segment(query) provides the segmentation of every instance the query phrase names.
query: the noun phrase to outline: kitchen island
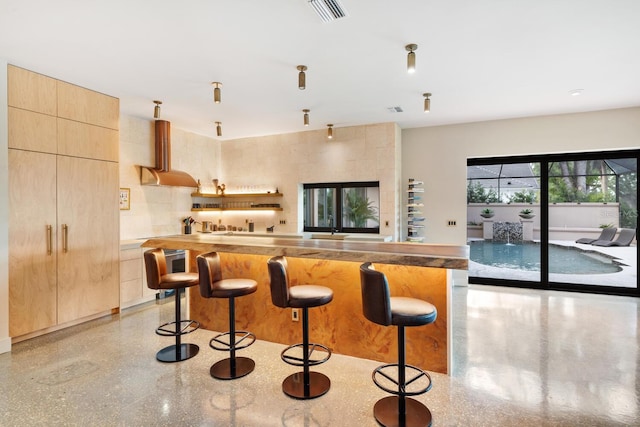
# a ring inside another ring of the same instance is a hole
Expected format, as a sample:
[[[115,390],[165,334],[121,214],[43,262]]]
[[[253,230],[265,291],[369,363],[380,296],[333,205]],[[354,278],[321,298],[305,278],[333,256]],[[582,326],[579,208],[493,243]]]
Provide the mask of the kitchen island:
[[[361,305],[359,266],[364,262],[373,262],[378,270],[387,274],[392,295],[410,296],[423,299],[435,305],[438,311],[438,318],[433,324],[421,327],[407,328],[407,362],[435,372],[448,373],[451,368],[451,269],[467,270],[469,249],[464,246],[385,242],[381,243],[327,240],[221,236],[199,233],[194,235],[180,235],[148,239],[142,246],[147,248],[184,249],[190,251],[190,271],[196,271],[195,255],[215,250],[220,253],[224,278],[245,277],[258,281],[258,291],[237,301],[236,310],[236,326],[238,330],[250,330],[260,339],[289,345],[301,341],[301,325],[292,320],[291,311],[275,307],[271,302],[267,261],[272,256],[282,255],[288,258],[290,284],[315,284],[330,287],[334,293],[334,300],[325,306],[310,310],[310,340],[329,346],[334,352],[391,363],[397,361],[396,328],[377,326],[364,318]],[[196,288],[191,288],[189,294],[190,318],[199,321],[204,329],[215,331],[227,331],[227,299],[202,299]]]

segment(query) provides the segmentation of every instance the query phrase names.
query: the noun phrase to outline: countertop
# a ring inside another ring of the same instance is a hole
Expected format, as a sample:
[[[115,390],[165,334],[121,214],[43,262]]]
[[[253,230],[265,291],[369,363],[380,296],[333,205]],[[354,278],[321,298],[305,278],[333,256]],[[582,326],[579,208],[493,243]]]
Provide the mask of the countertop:
[[[202,252],[214,251],[232,253],[274,256],[288,256],[292,257],[376,263],[466,270],[468,266],[469,246],[387,242],[368,242],[313,239],[238,236],[228,235],[217,235],[205,233],[150,238],[141,246],[151,248],[195,250]]]
[[[120,240],[120,248],[121,250],[134,249],[141,247],[141,245],[148,239],[131,239],[127,240]]]

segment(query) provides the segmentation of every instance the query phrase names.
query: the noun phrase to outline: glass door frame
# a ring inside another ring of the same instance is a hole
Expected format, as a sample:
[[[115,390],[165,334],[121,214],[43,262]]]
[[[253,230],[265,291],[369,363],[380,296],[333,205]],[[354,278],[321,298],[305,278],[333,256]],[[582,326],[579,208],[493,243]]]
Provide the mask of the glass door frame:
[[[521,156],[470,158],[467,161],[467,166],[474,166],[521,163],[540,163],[540,193],[539,197],[540,215],[540,252],[541,262],[540,281],[528,281],[512,279],[500,279],[469,276],[469,283],[491,285],[518,287],[548,290],[553,290],[595,293],[614,295],[640,296],[640,285],[636,274],[636,288],[615,287],[553,282],[549,282],[549,164],[562,161],[597,160],[619,158],[636,158],[636,161],[640,160],[640,150],[617,150],[610,151],[548,154]],[[636,252],[636,269],[640,262],[640,253]],[[638,185],[636,185],[636,201],[639,193]],[[639,207],[635,206],[637,212]]]

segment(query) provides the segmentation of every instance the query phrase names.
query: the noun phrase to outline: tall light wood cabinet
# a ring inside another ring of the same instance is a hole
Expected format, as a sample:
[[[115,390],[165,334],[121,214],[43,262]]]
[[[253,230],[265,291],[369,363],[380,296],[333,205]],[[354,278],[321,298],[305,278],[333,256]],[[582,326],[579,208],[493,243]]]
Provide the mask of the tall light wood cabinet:
[[[117,187],[118,179],[118,163],[63,156],[57,156],[57,170],[58,194],[57,203],[58,223],[66,225],[66,229],[60,231],[65,233],[59,241],[64,245],[58,256],[58,323],[65,323],[111,309],[119,306],[119,219]]]
[[[117,309],[119,304],[118,118],[118,99],[72,85],[16,67],[8,66],[9,133],[10,236],[9,259],[9,324],[11,337],[32,336]],[[78,102],[73,106],[72,98]]]
[[[48,154],[14,149],[9,149],[9,177],[10,189],[9,193],[10,213],[9,240],[9,300],[10,336],[17,336],[57,325],[57,253],[56,186],[56,156]]]

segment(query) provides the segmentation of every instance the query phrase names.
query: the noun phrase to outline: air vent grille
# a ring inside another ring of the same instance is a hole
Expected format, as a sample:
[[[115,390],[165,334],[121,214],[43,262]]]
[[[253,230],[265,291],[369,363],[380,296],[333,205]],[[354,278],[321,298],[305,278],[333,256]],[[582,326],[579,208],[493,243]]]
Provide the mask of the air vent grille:
[[[314,10],[322,20],[324,22],[330,22],[337,19],[343,18],[347,16],[347,14],[342,5],[341,6],[337,0],[309,0],[308,3]]]
[[[387,110],[392,113],[396,113],[403,112],[403,111],[402,107],[398,106],[394,106],[392,107],[387,107]]]

